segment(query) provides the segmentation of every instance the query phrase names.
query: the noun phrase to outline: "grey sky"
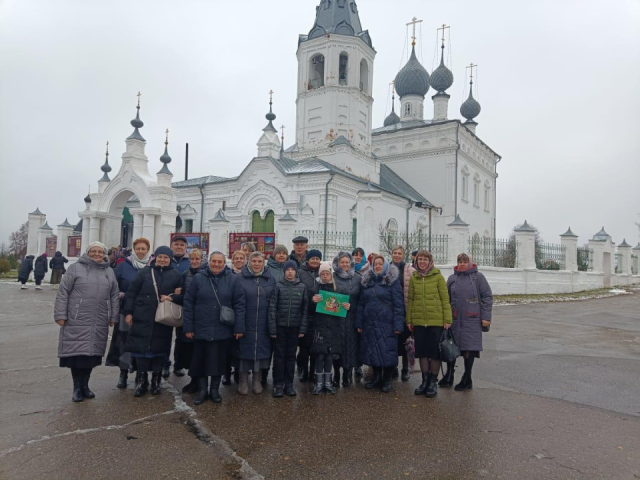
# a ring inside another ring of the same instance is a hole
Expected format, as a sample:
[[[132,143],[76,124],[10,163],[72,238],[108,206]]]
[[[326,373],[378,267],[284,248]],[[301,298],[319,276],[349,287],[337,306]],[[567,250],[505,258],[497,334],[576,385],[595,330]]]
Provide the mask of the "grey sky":
[[[53,227],[67,218],[74,224],[89,186],[96,192],[106,141],[110,141],[112,174],[116,174],[135,110],[136,92],[142,91],[142,117],[151,173],[160,170],[165,128],[170,128],[171,169],[177,180],[184,179],[184,143],[190,143],[190,177],[208,174],[236,176],[256,154],[256,143],[266,122],[269,89],[273,89],[276,125],[286,125],[285,145],[294,143],[297,35],[311,30],[319,0],[172,1],[134,0],[0,0],[0,241],[4,241],[39,206]],[[388,85],[406,59],[406,23],[414,16],[424,20],[420,32],[418,55],[429,72],[433,71],[437,27],[443,23],[451,26],[451,68],[455,76],[449,108],[449,118],[459,118],[459,106],[468,92],[464,67],[471,61],[479,64],[478,97],[482,106],[477,135],[504,158],[498,168],[498,236],[506,236],[512,227],[526,219],[539,227],[545,240],[556,243],[569,225],[585,241],[604,226],[615,242],[638,243],[637,215],[640,210],[640,91],[640,2],[635,0],[589,1],[582,0],[492,1],[359,0],[358,5],[363,27],[369,29],[377,55],[374,70],[374,126],[380,126],[390,107]],[[426,101],[425,118],[432,114],[431,90]]]

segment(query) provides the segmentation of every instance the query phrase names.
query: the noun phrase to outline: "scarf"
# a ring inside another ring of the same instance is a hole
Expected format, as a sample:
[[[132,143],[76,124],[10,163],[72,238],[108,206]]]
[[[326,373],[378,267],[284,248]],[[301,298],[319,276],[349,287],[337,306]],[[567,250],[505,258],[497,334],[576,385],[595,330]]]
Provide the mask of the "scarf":
[[[143,259],[139,259],[135,253],[130,256],[129,259],[131,263],[136,270],[140,270],[147,266],[149,262],[151,256],[151,252],[149,250],[146,255]]]
[[[389,263],[385,258],[382,272],[379,274],[377,274],[374,270],[373,273],[375,279],[380,279],[384,277],[387,273],[389,269]]]
[[[363,255],[363,257],[361,261],[355,265],[355,270],[356,272],[360,272],[360,271],[365,264],[367,264],[367,261],[366,256]]]
[[[434,267],[434,261],[432,257],[426,269],[425,270],[421,270],[418,266],[418,262],[416,261],[414,267],[416,271],[421,277],[425,277]]]

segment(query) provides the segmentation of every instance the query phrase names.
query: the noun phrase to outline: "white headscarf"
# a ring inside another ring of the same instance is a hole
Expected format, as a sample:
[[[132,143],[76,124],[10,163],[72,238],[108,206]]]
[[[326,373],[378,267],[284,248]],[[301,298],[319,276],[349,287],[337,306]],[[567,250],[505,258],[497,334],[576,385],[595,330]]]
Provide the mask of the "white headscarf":
[[[141,259],[138,258],[137,255],[134,251],[130,257],[129,256],[132,265],[133,265],[135,269],[140,270],[147,266],[151,257],[152,253],[150,249],[145,256]]]

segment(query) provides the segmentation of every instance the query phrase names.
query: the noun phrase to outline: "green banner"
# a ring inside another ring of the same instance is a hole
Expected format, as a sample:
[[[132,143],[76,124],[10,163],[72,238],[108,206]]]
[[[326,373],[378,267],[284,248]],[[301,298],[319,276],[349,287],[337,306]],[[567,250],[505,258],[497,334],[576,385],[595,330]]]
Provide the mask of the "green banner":
[[[345,303],[349,303],[349,295],[342,294],[335,292],[321,290],[317,293],[324,298],[321,301],[317,303],[316,312],[341,317],[346,317],[347,311],[342,304]]]

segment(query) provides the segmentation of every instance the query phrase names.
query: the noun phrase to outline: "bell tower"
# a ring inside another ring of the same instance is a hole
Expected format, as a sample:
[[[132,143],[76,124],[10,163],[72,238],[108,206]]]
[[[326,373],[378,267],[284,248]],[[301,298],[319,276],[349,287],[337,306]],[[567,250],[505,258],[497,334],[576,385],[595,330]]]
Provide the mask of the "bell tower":
[[[316,20],[308,35],[300,35],[297,54],[298,62],[296,137],[298,151],[306,152],[325,148],[340,136],[344,136],[355,148],[364,154],[371,153],[372,105],[372,86],[375,52],[368,31],[362,29],[355,0],[322,0],[316,10]]]

